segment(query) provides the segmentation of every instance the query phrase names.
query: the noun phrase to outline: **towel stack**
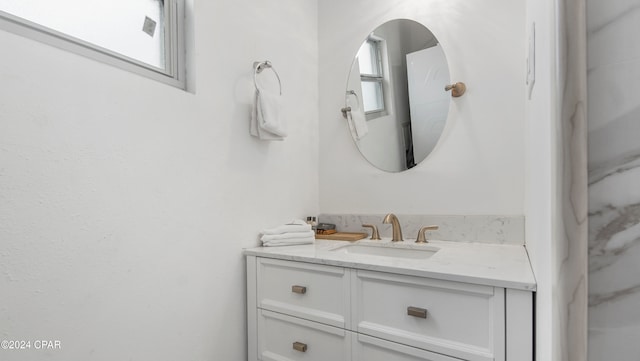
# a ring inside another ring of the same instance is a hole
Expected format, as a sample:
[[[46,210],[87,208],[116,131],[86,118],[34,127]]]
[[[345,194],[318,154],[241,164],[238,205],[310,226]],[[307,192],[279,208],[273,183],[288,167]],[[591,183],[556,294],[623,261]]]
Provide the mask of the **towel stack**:
[[[315,239],[315,234],[312,229],[311,226],[302,220],[295,220],[291,222],[275,228],[263,230],[261,240],[264,246],[280,246],[293,245],[312,244]]]

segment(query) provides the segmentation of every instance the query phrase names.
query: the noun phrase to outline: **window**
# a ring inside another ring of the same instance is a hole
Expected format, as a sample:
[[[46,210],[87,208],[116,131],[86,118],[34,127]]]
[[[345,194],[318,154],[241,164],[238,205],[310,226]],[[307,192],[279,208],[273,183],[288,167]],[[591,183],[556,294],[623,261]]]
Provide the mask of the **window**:
[[[184,88],[184,51],[182,38],[183,0],[57,0],[0,0],[0,28],[44,42],[158,80]]]
[[[385,109],[384,80],[382,50],[382,41],[370,37],[362,45],[357,55],[360,72],[363,102],[365,113],[370,118],[384,115]]]

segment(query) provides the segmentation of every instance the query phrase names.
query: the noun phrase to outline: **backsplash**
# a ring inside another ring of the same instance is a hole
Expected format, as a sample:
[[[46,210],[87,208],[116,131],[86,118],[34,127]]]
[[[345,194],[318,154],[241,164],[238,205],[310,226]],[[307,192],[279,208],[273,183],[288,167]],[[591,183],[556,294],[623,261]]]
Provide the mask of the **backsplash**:
[[[402,231],[405,241],[415,240],[421,226],[436,225],[440,228],[435,231],[428,231],[426,239],[448,241],[489,243],[524,245],[524,216],[498,216],[476,215],[408,215],[396,214],[402,226]],[[338,231],[351,232],[362,232],[367,231],[370,235],[370,230],[363,228],[361,224],[372,224],[377,226],[382,237],[391,237],[391,225],[382,223],[385,214],[362,215],[348,214],[320,214],[318,222],[335,224]]]

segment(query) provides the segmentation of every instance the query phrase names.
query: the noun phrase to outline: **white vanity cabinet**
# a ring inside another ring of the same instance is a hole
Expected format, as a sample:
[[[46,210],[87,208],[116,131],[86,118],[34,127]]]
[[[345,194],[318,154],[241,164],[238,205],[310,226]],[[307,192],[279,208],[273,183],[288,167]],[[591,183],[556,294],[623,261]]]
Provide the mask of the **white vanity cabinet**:
[[[485,285],[345,267],[252,256],[247,257],[248,339],[249,361],[425,361],[532,361],[532,292]]]

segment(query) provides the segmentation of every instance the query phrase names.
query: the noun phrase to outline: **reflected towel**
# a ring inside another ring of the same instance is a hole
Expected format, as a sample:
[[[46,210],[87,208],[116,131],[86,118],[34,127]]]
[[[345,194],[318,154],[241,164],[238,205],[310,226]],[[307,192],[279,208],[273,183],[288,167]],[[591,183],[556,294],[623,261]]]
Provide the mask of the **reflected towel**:
[[[346,102],[346,107],[351,107],[351,111],[347,111],[347,117],[348,121],[352,134],[354,134],[356,139],[359,140],[366,136],[368,132],[368,127],[366,121],[365,115],[363,111],[361,111],[359,103],[357,101],[353,102],[350,97],[347,97]]]

